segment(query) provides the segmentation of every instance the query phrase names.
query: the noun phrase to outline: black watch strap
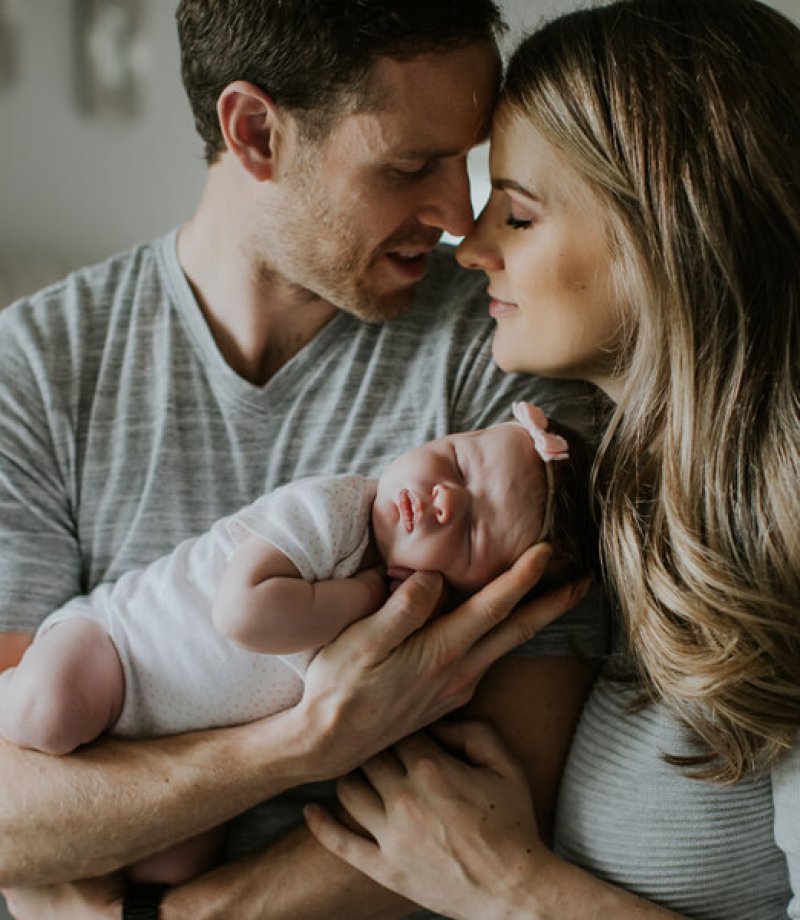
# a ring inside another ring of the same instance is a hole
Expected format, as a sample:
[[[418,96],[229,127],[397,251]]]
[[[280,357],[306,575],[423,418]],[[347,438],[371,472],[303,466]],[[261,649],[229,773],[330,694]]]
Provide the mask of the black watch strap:
[[[159,920],[160,912],[160,905],[165,892],[169,886],[156,883],[128,883],[125,889],[122,910],[122,920]]]

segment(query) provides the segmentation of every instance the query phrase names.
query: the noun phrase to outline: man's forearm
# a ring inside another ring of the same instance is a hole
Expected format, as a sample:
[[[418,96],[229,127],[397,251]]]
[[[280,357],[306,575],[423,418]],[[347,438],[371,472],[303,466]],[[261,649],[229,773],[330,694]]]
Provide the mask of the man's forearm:
[[[245,726],[160,739],[131,742],[106,737],[68,757],[57,757],[19,749],[0,740],[0,829],[0,887],[45,884],[104,874],[224,821],[283,790],[317,777],[305,772],[307,758],[301,756],[300,724],[287,713]]]
[[[272,920],[397,920],[420,909],[397,895],[388,891],[323,849],[303,827],[298,827],[267,849],[232,862],[168,892],[161,909],[162,920],[215,920],[220,917],[234,916],[239,920],[259,920],[267,916]]]
[[[546,566],[550,554],[542,544],[525,553],[510,570],[456,609],[424,625],[439,598],[441,581],[435,576],[421,572],[408,579],[376,614],[357,623],[317,655],[308,670],[303,698],[295,707],[258,722],[219,731],[131,743],[105,738],[66,758],[26,752],[0,742],[0,887],[40,885],[107,873],[218,824],[289,787],[345,773],[383,749],[465,702],[485,668],[515,645],[526,640],[579,599],[579,592],[569,586],[527,604],[505,619]]]

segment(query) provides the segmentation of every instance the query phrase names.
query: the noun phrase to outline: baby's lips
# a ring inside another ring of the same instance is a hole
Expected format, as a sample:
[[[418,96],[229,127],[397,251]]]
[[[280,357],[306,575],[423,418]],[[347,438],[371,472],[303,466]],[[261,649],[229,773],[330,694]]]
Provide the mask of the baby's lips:
[[[400,517],[400,520],[406,532],[410,533],[413,529],[413,511],[410,496],[407,490],[402,490],[399,494],[396,503]]]
[[[412,492],[407,489],[403,489],[399,494],[396,503],[404,528],[407,533],[412,533],[416,524],[422,520],[423,508],[422,503],[418,495]]]

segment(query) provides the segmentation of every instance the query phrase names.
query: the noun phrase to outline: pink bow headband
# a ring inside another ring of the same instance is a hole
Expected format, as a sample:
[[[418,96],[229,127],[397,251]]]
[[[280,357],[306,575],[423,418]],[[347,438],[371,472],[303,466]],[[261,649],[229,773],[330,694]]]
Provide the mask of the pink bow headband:
[[[551,461],[567,460],[569,456],[569,445],[563,437],[547,431],[548,423],[546,415],[539,407],[527,402],[514,402],[512,406],[512,412],[515,420],[522,426],[532,439],[535,448],[544,463],[547,485],[547,492],[542,527],[536,542],[543,541],[551,529],[555,488],[554,474],[551,465]]]

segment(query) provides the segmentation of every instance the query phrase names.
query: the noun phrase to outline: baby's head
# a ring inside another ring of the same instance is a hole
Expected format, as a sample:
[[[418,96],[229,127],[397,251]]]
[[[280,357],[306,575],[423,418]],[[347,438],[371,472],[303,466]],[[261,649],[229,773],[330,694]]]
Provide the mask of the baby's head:
[[[576,479],[567,441],[547,431],[547,418],[537,409],[525,403],[514,406],[517,420],[477,431],[446,436],[404,453],[389,465],[379,480],[372,516],[376,544],[391,574],[400,578],[412,570],[440,570],[448,584],[459,592],[472,593],[505,570],[533,543],[546,539],[558,544],[553,535],[564,529],[565,522],[556,521],[560,506],[573,507],[573,496],[566,496],[566,503],[560,500],[561,478]],[[582,490],[586,489],[588,470],[582,472]]]

